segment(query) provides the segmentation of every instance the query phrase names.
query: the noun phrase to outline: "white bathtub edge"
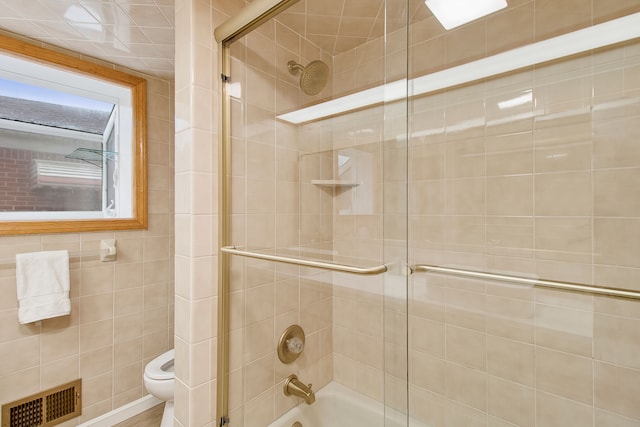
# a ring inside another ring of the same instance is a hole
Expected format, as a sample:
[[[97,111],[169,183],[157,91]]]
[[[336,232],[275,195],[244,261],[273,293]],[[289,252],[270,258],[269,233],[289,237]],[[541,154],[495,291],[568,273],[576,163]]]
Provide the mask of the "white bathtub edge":
[[[316,404],[323,402],[327,398],[336,398],[342,403],[347,403],[353,409],[357,411],[365,410],[361,413],[369,414],[373,416],[373,420],[369,419],[369,421],[375,421],[375,425],[380,427],[388,422],[395,426],[407,426],[407,421],[409,426],[414,427],[428,427],[428,426],[412,418],[407,419],[407,415],[400,412],[368,396],[354,390],[335,381],[334,380],[320,389],[316,393]],[[266,427],[289,427],[293,421],[302,421],[304,426],[308,420],[309,414],[315,412],[317,408],[300,403],[287,411]],[[374,424],[362,424],[358,423],[359,426],[369,426]],[[354,424],[339,424],[340,426],[347,425],[351,426]],[[311,421],[315,426],[317,421]],[[320,424],[323,425],[335,425],[334,424]],[[307,417],[307,421],[303,420]]]
[[[149,394],[137,400],[115,409],[107,413],[78,425],[78,427],[109,427],[126,420],[158,405],[164,402]]]

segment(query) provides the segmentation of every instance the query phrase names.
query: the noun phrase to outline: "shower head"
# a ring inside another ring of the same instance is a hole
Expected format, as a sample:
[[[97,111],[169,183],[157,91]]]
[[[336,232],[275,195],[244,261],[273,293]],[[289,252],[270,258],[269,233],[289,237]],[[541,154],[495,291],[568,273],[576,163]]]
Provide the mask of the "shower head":
[[[323,62],[319,60],[315,60],[311,62],[305,67],[292,60],[290,60],[287,65],[289,72],[294,75],[300,73],[300,79],[299,84],[304,93],[311,95],[316,95],[320,93],[326,84],[329,76],[329,67]]]

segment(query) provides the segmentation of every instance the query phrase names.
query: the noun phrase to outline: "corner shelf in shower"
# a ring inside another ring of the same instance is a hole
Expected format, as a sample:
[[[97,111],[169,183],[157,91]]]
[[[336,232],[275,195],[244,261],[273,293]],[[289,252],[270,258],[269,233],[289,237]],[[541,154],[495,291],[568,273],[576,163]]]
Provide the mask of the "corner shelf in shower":
[[[331,180],[319,180],[315,179],[317,180],[311,180],[311,184],[320,186],[335,187],[354,187],[360,185],[358,182],[353,181]]]

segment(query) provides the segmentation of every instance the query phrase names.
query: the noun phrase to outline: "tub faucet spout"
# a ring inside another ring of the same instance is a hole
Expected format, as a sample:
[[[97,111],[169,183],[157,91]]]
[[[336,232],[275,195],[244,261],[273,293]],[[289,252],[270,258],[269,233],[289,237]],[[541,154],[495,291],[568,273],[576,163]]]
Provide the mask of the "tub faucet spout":
[[[299,381],[296,375],[292,373],[286,380],[284,386],[284,394],[288,396],[293,395],[304,399],[306,403],[310,405],[315,402],[315,395],[312,389],[312,384],[306,385]]]

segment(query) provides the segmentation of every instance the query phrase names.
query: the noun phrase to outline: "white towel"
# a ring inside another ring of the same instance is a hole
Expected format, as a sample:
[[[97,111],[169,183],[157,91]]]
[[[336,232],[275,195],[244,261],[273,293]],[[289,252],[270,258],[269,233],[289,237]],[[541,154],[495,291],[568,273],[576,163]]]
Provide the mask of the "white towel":
[[[23,324],[54,317],[70,314],[70,306],[69,291],[70,287],[69,258],[68,251],[62,250],[16,254],[16,274],[17,294],[19,302],[19,309],[18,313],[19,323]]]

